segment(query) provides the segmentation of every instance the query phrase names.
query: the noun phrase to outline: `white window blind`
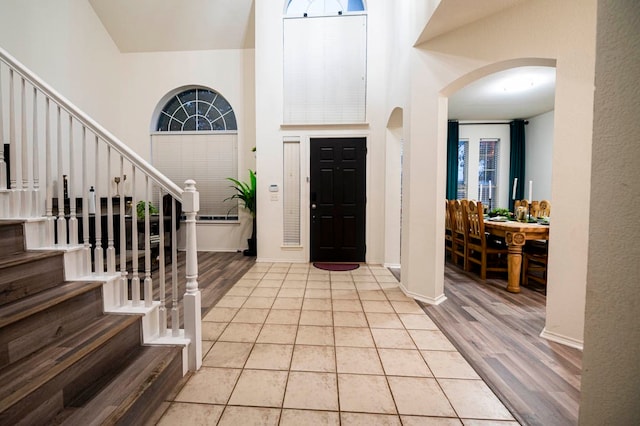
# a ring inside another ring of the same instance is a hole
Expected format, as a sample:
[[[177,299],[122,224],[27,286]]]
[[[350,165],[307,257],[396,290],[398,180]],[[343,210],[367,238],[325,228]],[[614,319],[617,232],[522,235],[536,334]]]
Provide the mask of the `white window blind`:
[[[283,148],[283,176],[284,174],[283,189],[284,219],[283,228],[283,245],[301,245],[300,238],[300,215],[301,211],[300,206],[300,184],[300,145],[299,140],[285,140]]]
[[[492,198],[498,193],[498,185],[499,143],[499,139],[480,139],[479,154],[479,181],[478,198],[484,205],[489,206],[489,185],[491,185]]]
[[[366,15],[344,15],[332,17],[300,18],[284,18],[284,124],[321,124],[364,123],[366,118],[366,60],[367,40]]]
[[[235,193],[226,177],[237,177],[237,134],[210,134],[201,132],[195,133],[152,134],[152,162],[155,167],[167,176],[180,187],[184,187],[185,180],[192,179],[196,181],[196,186],[200,194],[200,210],[198,214],[198,219],[221,220],[237,218],[237,200],[223,201]]]

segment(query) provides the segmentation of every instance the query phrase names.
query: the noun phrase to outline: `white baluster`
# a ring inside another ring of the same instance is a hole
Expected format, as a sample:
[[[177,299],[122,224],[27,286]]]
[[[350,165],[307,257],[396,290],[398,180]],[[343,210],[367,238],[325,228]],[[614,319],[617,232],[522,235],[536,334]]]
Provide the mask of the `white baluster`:
[[[45,237],[45,246],[53,246],[55,242],[55,219],[52,213],[52,206],[54,194],[53,187],[52,162],[51,147],[51,130],[50,107],[50,100],[47,96],[45,103],[45,170],[46,187],[45,204],[46,214]]]
[[[172,336],[179,336],[179,316],[178,295],[177,252],[177,233],[176,226],[178,218],[176,218],[176,206],[175,199],[172,199],[171,220],[171,247],[172,269],[172,307],[171,311],[172,327]]]
[[[63,154],[62,137],[61,114],[61,108],[59,105],[57,108],[57,168],[58,184],[58,216],[56,224],[57,226],[57,243],[61,245],[67,245],[67,229],[65,217],[64,183],[65,175],[63,175]]]
[[[9,210],[12,217],[19,217],[20,195],[17,185],[19,179],[17,175],[18,171],[18,164],[17,160],[18,150],[18,142],[16,138],[15,119],[16,121],[15,100],[14,71],[10,68],[9,77],[9,132],[10,154],[10,187],[11,189]]]
[[[150,211],[149,204],[151,189],[151,184],[148,176],[145,176],[145,235],[145,268],[144,291],[144,299],[146,307],[151,307],[153,299],[152,289],[151,266],[151,259],[150,240],[151,236],[150,227]]]
[[[163,192],[160,188],[159,193],[159,222],[158,226],[159,232],[159,290],[160,294],[159,321],[159,332],[160,336],[165,336],[167,329],[166,296],[165,269],[165,264],[164,217],[166,213],[164,210]]]
[[[5,138],[4,133],[4,115],[2,89],[2,77],[1,66],[0,69],[0,190],[3,190],[7,189],[6,163],[4,156],[4,142]],[[0,214],[5,213],[2,210],[3,205],[0,202]]]
[[[136,180],[136,168],[134,164],[132,168],[132,200],[131,223],[131,230],[132,234],[131,239],[132,243],[132,277],[131,281],[132,295],[132,303],[135,307],[140,304],[140,280],[138,272],[139,261],[138,256],[138,237],[137,214]]]
[[[201,307],[201,296],[197,283],[198,271],[197,246],[196,233],[196,215],[199,209],[199,194],[196,190],[195,181],[191,180],[185,181],[185,189],[183,193],[183,208],[186,214],[186,292],[184,296],[184,322],[185,336],[190,339],[188,354],[188,366],[191,371],[195,371],[200,368],[202,361]]]
[[[76,208],[75,177],[75,160],[74,158],[75,150],[73,134],[73,117],[69,114],[69,123],[68,127],[69,137],[69,164],[68,187],[68,196],[70,207],[70,216],[68,225],[69,227],[69,245],[78,245],[78,223],[76,215]],[[85,203],[84,207],[87,207]]]
[[[116,272],[116,251],[114,245],[114,234],[113,211],[113,201],[111,191],[111,147],[107,145],[107,187],[106,191],[107,199],[107,228],[108,246],[106,250],[107,266],[107,273],[112,274]],[[96,204],[101,204],[100,198],[98,194],[96,194],[97,198]]]
[[[20,186],[20,196],[21,200],[20,211],[20,217],[32,217],[31,206],[31,195],[29,192],[29,153],[30,153],[27,129],[27,116],[26,93],[26,82],[24,78],[21,78],[21,136],[20,140],[21,152],[21,172],[22,182]]]
[[[38,122],[38,109],[37,105],[38,101],[38,91],[34,86],[33,91],[33,140],[32,138],[33,158],[32,169],[33,185],[32,192],[33,190],[32,205],[31,209],[33,213],[32,216],[42,217],[41,206],[40,187],[39,176],[40,160],[39,162],[40,155],[39,140],[38,135],[39,131]]]
[[[81,141],[82,145],[82,174],[83,202],[82,216],[83,218],[83,238],[84,246],[83,250],[84,254],[83,258],[84,260],[84,274],[90,274],[92,270],[91,259],[90,229],[89,206],[89,198],[90,194],[86,193],[85,190],[89,185],[87,168],[88,158],[86,134],[86,127],[82,126],[82,137]]]
[[[119,203],[120,219],[120,260],[121,276],[120,280],[121,296],[121,305],[124,305],[128,299],[128,274],[126,264],[126,229],[125,206],[125,202],[124,191],[120,191],[119,194],[120,199]],[[123,180],[124,174],[124,158],[120,155],[120,170],[119,179]]]
[[[95,272],[100,275],[104,274],[104,255],[102,245],[101,203],[96,203],[95,218],[95,243],[94,256]],[[100,194],[100,172],[99,139],[97,135],[95,137],[95,166],[94,175],[95,185],[94,189],[96,194]]]

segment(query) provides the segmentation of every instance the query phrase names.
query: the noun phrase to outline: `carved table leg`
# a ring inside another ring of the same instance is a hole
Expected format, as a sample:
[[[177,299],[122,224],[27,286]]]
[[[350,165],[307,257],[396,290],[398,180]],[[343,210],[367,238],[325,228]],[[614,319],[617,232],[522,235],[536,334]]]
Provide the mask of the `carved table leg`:
[[[520,293],[520,283],[522,259],[522,252],[526,239],[524,233],[515,233],[507,232],[505,240],[508,246],[508,282],[507,291],[515,293]]]

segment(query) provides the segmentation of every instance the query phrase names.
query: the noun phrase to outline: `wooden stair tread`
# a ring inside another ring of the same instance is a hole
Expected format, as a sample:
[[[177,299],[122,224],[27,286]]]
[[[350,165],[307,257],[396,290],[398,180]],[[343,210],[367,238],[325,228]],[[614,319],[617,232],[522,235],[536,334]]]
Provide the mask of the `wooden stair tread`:
[[[61,285],[35,294],[0,307],[0,328],[1,328],[42,311],[62,302],[70,299],[76,296],[101,286],[103,283],[98,281],[92,282],[87,282],[74,281],[70,282],[66,282]]]
[[[20,400],[91,352],[99,347],[123,330],[140,319],[137,315],[124,316],[112,315],[104,315],[77,332],[60,341],[53,345],[48,346],[33,354],[16,365],[10,365],[0,372],[0,383],[4,383],[0,390],[0,413]]]
[[[29,263],[37,260],[46,259],[58,256],[62,257],[64,252],[58,251],[43,250],[41,251],[30,251],[14,253],[4,256],[0,257],[0,269],[6,268]]]
[[[84,406],[73,410],[61,424],[72,425],[90,425],[115,424],[129,411],[144,393],[166,370],[170,368],[172,363],[181,353],[181,348],[174,346],[144,346],[139,356],[125,367],[116,378],[106,386]]]

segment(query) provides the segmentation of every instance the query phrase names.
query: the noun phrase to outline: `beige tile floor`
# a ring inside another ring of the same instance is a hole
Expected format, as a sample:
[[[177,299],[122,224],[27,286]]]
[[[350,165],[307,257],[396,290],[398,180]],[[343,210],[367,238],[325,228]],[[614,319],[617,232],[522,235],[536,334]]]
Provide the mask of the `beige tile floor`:
[[[327,272],[306,264],[258,263],[238,281],[203,319],[203,367],[186,382],[173,401],[167,403],[158,425],[497,425],[518,425],[509,412],[414,300],[405,296],[391,273],[384,267],[366,265],[349,272]]]

